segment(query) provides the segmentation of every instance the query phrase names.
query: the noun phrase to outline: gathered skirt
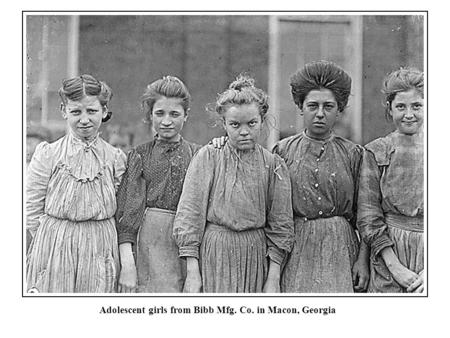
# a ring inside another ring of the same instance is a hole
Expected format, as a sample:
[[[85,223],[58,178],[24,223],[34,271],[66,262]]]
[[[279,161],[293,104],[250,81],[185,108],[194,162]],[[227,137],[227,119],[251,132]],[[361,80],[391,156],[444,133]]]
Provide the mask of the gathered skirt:
[[[409,217],[400,215],[386,214],[385,221],[388,227],[388,233],[390,238],[394,243],[393,250],[402,265],[417,274],[423,271],[424,267],[424,251],[423,228],[423,217]],[[392,276],[380,255],[375,256],[371,255],[371,275],[369,283],[368,292],[373,293],[403,293],[407,290],[399,285]]]
[[[178,257],[178,248],[173,238],[173,225],[175,212],[169,210],[154,208],[148,208],[146,211],[143,224],[138,235],[137,256],[137,263],[138,285],[137,292],[144,293],[175,293],[182,292],[186,275],[186,261]]]
[[[82,221],[76,222],[57,218],[47,215],[43,215],[40,220],[40,224],[27,255],[27,288],[28,292],[51,293],[111,293],[116,291],[119,268],[119,259],[117,237],[114,218],[102,220]]]
[[[268,271],[268,260],[266,256],[267,251],[266,238],[265,233],[263,229],[255,229],[243,231],[234,231],[222,226],[215,225],[209,223],[206,227],[201,246],[200,260],[202,277],[203,293],[258,293],[262,292]]]
[[[353,293],[352,268],[359,252],[359,242],[354,230],[345,218],[336,216],[335,217],[307,220],[299,217],[295,217],[295,240],[293,249],[283,270],[281,281],[281,292],[290,293]]]

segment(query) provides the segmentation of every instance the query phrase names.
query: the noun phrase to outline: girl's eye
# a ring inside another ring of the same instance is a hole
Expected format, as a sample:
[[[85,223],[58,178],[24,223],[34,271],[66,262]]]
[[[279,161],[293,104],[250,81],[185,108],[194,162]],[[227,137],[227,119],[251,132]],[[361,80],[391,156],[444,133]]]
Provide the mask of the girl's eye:
[[[250,121],[249,124],[249,126],[253,127],[258,123],[255,121]]]
[[[317,109],[317,105],[315,104],[309,104],[308,103],[307,108],[309,111],[313,111]]]
[[[87,109],[87,112],[90,114],[94,114],[98,112],[98,110],[92,109]]]
[[[414,104],[413,107],[414,110],[420,110],[422,108],[422,104],[418,103],[416,104]]]
[[[173,112],[172,111],[171,116],[176,118],[180,116],[181,114],[178,112]]]
[[[236,122],[230,122],[230,126],[234,128],[236,128],[240,125]]]
[[[82,112],[79,110],[74,110],[70,111],[70,115],[71,114],[75,116],[80,114]]]
[[[400,110],[404,110],[405,109],[405,105],[403,104],[398,104],[394,107],[396,107],[396,109]]]
[[[325,110],[330,111],[332,111],[334,109],[334,105],[326,105],[325,108]]]

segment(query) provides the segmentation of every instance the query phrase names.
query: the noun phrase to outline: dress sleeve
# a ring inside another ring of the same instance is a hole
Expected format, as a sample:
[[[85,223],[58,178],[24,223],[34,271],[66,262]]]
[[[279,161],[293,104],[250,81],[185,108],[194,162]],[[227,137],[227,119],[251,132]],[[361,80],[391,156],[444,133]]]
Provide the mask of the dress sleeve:
[[[352,152],[351,163],[351,169],[354,185],[354,189],[352,211],[352,218],[350,219],[350,223],[354,229],[357,229],[358,202],[358,196],[360,185],[361,173],[361,169],[365,151],[363,147],[358,144]]]
[[[364,240],[371,248],[374,256],[378,255],[382,249],[394,245],[387,232],[387,227],[384,220],[384,214],[381,206],[382,198],[380,187],[381,172],[375,159],[374,154],[367,149],[364,153],[363,161],[361,167],[361,171],[358,198],[358,229]]]
[[[146,183],[142,173],[143,169],[142,164],[142,159],[139,153],[135,150],[131,150],[128,156],[126,169],[121,181],[117,194],[117,209],[115,217],[116,219],[118,238],[118,243],[121,244],[125,242],[136,244],[137,234],[143,222],[143,218],[146,204]]]
[[[52,168],[52,162],[50,146],[47,142],[42,142],[37,146],[27,171],[27,199],[26,203],[27,221],[26,227],[33,238],[39,226],[39,219],[44,213],[48,184],[51,176]]]
[[[294,238],[294,230],[291,185],[288,170],[285,163],[279,156],[275,155],[275,160],[269,183],[269,197],[267,215],[267,223],[265,229],[268,245],[268,255],[270,259],[279,264],[281,264],[287,255],[292,249]]]
[[[199,249],[203,235],[206,223],[209,197],[214,175],[215,163],[212,152],[215,150],[210,150],[207,145],[199,150],[195,156],[193,157],[186,174],[182,192],[178,206],[173,228],[173,233],[176,243],[179,248],[179,257],[192,257],[199,258]]]
[[[115,158],[114,169],[114,182],[115,188],[117,193],[119,187],[123,176],[126,170],[127,158],[125,154],[121,149],[117,149],[116,160]]]

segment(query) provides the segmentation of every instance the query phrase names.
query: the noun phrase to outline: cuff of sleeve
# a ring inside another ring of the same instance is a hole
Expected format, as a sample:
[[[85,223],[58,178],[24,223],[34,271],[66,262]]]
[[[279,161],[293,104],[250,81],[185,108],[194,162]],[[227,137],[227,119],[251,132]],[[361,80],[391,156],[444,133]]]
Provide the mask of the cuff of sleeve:
[[[275,247],[269,247],[268,250],[267,256],[273,261],[278,264],[281,265],[285,258],[285,252]]]
[[[134,246],[136,243],[136,239],[134,234],[130,233],[119,233],[118,236],[118,243],[119,245],[123,243],[129,242],[133,244]]]
[[[384,234],[372,242],[371,244],[373,255],[376,256],[385,248],[391,246],[395,245],[394,244],[387,234]]]
[[[195,246],[184,246],[179,248],[179,257],[193,257],[199,259],[199,247]]]

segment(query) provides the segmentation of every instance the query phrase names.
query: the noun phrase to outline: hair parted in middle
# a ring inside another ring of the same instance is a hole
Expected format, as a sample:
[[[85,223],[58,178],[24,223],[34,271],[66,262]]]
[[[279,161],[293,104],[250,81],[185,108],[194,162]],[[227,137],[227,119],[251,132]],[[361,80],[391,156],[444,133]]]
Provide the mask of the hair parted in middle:
[[[112,117],[112,112],[106,109],[108,104],[112,98],[113,94],[111,89],[105,82],[97,80],[94,76],[87,74],[82,75],[63,80],[62,85],[58,92],[62,102],[62,107],[66,106],[69,100],[74,101],[78,101],[87,96],[96,96],[101,104],[107,111],[107,116],[102,119],[102,123],[107,121]]]
[[[240,74],[229,86],[223,93],[219,94],[215,104],[215,111],[221,116],[230,106],[237,105],[250,104],[255,103],[263,121],[269,109],[268,100],[268,96],[262,89],[255,87],[255,80],[248,75]]]
[[[313,90],[327,89],[332,92],[338,105],[338,109],[341,113],[347,105],[351,89],[351,77],[340,67],[333,62],[321,60],[308,63],[292,75],[290,79],[291,92],[295,104],[301,109],[304,101],[309,92]]]
[[[181,101],[181,105],[183,108],[186,115],[188,111],[190,106],[191,96],[185,84],[178,78],[174,76],[167,75],[155,81],[148,85],[142,96],[142,108],[147,122],[151,121],[151,116],[154,104],[156,103],[156,101],[163,97],[170,98],[179,98]]]

